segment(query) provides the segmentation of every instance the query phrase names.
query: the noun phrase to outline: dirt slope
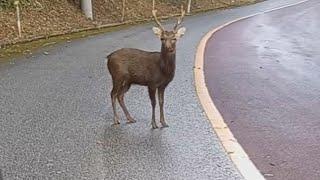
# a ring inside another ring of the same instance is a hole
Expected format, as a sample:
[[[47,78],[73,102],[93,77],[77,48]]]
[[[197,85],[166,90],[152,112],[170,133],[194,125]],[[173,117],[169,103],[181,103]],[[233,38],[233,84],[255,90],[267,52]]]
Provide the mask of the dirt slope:
[[[112,23],[116,23],[121,21],[122,0],[93,0],[94,19],[93,21],[87,20],[82,14],[79,7],[79,0],[35,0],[25,4],[21,8],[22,34],[23,38],[18,38],[18,34],[16,24],[16,14],[14,8],[4,9],[0,10],[0,45],[11,42],[15,42],[36,37],[69,32],[76,29],[91,27]],[[139,20],[151,17],[152,1],[131,0],[127,0],[126,8],[125,21],[132,20]],[[206,10],[211,9],[227,7],[230,5],[239,5],[256,1],[257,0],[194,0],[192,4],[192,11]],[[180,1],[166,0],[156,1],[156,7],[159,11],[159,16],[164,15],[166,16],[178,13],[181,3]],[[183,1],[186,8],[186,1]]]

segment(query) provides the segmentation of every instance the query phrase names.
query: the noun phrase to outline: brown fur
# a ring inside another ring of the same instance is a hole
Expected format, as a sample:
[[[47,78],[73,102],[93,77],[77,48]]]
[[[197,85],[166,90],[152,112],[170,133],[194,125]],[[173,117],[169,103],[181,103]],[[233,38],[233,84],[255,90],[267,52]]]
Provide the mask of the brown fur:
[[[120,49],[107,56],[108,60],[107,63],[108,69],[112,77],[113,84],[113,88],[111,92],[111,96],[114,115],[114,124],[119,124],[119,118],[116,111],[116,99],[117,99],[125,114],[129,123],[136,122],[129,113],[124,102],[124,95],[129,89],[132,84],[147,86],[152,106],[152,127],[157,129],[157,125],[155,121],[156,91],[158,91],[158,96],[160,108],[160,121],[163,127],[167,127],[164,117],[164,112],[163,108],[164,100],[164,92],[166,87],[173,79],[175,72],[176,44],[177,38],[181,37],[184,34],[185,28],[180,28],[178,31],[176,26],[174,31],[166,31],[161,28],[155,28],[153,29],[155,33],[161,40],[161,52],[149,52],[137,49],[126,48]],[[182,19],[177,22],[180,24]]]

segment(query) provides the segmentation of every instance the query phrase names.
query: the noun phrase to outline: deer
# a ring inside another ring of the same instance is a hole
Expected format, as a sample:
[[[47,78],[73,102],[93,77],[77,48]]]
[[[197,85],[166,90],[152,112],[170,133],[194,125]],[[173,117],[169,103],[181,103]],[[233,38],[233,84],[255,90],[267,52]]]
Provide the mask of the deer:
[[[164,117],[164,93],[167,86],[174,79],[176,64],[176,41],[185,34],[186,28],[181,26],[185,13],[182,5],[181,8],[181,14],[171,31],[166,31],[156,16],[157,10],[152,10],[152,14],[155,22],[157,25],[152,28],[153,32],[161,41],[161,52],[152,52],[131,48],[123,48],[113,52],[107,56],[107,67],[112,78],[113,86],[111,92],[111,97],[113,112],[114,125],[120,124],[116,108],[116,99],[117,99],[127,119],[127,123],[134,123],[136,122],[129,113],[124,102],[124,96],[125,94],[133,84],[136,85],[147,86],[150,100],[151,100],[152,110],[152,119],[151,123],[153,130],[158,128],[155,118],[156,96],[156,90],[158,93],[158,97],[160,109],[160,122],[163,128],[168,126]]]

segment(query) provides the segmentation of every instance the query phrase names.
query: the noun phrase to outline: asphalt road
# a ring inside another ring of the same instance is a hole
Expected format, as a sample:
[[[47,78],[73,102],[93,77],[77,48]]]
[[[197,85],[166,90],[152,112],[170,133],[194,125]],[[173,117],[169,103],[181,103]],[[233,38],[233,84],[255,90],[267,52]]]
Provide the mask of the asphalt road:
[[[208,42],[205,57],[205,70],[206,82],[212,98],[235,136],[257,166],[259,170],[268,175],[267,179],[288,180],[320,180],[320,174],[320,80],[320,36],[319,32],[320,26],[320,2],[316,0],[311,0],[300,5],[260,15],[246,20],[240,21],[225,28],[216,33]]]
[[[151,31],[151,25],[143,25],[116,32],[106,34],[57,45],[52,48],[41,50],[32,56],[12,59],[10,64],[0,64],[0,169],[4,179],[140,179],[242,179],[224,151],[206,118],[198,101],[194,86],[193,72],[194,60],[197,45],[203,35],[211,29],[236,18],[299,1],[300,0],[288,0],[284,1],[270,0],[265,2],[251,6],[217,12],[208,13],[186,18],[185,23],[187,34],[178,42],[177,53],[177,69],[175,78],[166,91],[166,102],[165,106],[167,121],[170,127],[162,130],[150,130],[151,108],[146,89],[138,86],[132,87],[126,97],[127,106],[137,123],[129,125],[125,124],[124,118],[120,127],[112,126],[112,111],[109,94],[111,87],[111,80],[109,74],[105,70],[104,57],[111,52],[122,47],[129,47],[140,48],[152,51],[159,50],[160,44]],[[47,55],[42,51],[48,51]]]

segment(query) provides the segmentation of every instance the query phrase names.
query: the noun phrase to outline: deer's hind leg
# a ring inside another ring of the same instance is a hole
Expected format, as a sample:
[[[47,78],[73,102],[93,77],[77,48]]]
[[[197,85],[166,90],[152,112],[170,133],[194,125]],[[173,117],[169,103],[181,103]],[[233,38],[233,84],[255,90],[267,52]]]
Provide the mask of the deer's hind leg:
[[[121,85],[119,93],[117,97],[120,105],[123,111],[124,112],[127,119],[127,123],[135,123],[136,121],[132,118],[125,105],[124,100],[124,94],[129,90],[130,86],[129,82],[123,81]]]
[[[111,97],[113,110],[114,116],[114,125],[116,125],[120,124],[119,119],[119,117],[117,113],[116,106],[116,99],[118,95],[119,87],[119,85],[117,83],[113,82],[113,88],[111,92]]]

